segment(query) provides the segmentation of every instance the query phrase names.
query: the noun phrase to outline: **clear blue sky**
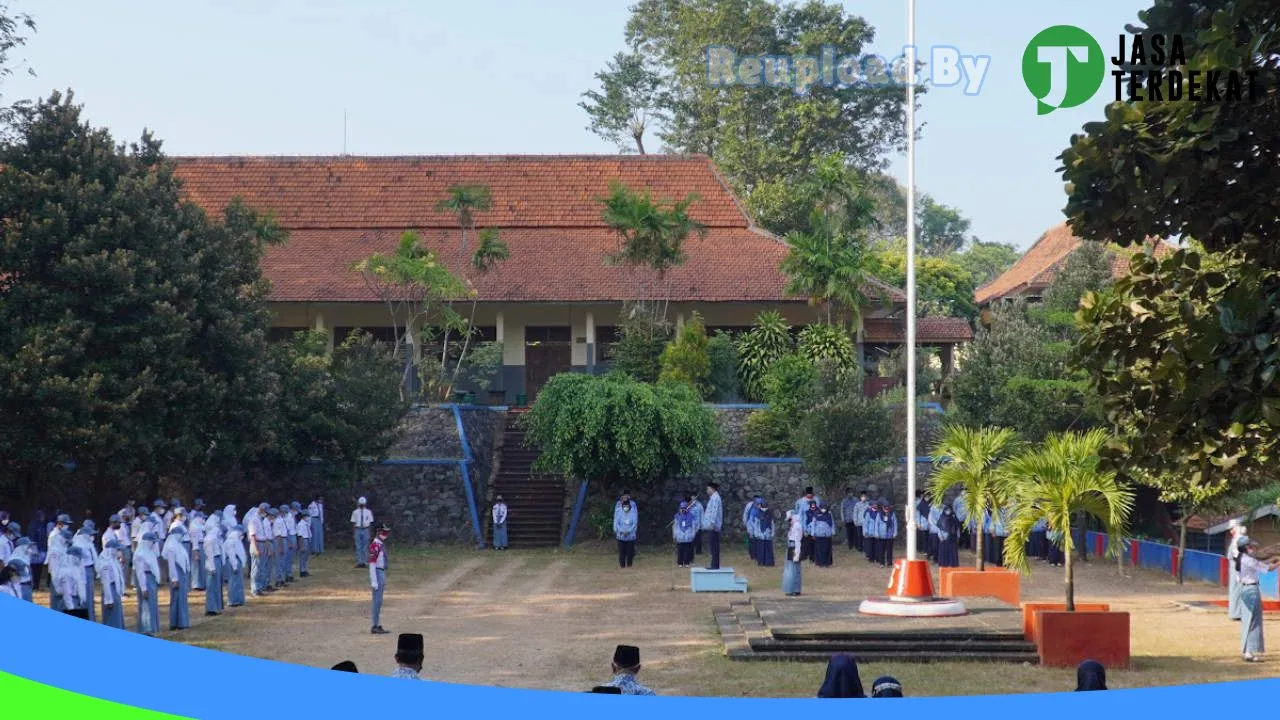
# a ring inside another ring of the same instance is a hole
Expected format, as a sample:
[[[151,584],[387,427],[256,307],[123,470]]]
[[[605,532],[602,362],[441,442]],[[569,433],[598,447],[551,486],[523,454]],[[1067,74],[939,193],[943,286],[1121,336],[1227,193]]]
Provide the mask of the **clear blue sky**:
[[[40,97],[55,89],[72,88],[93,123],[107,126],[120,139],[135,139],[145,127],[155,131],[170,154],[335,154],[343,150],[343,112],[349,112],[348,152],[355,154],[578,153],[610,152],[614,148],[585,130],[586,117],[576,103],[609,58],[620,49],[630,2],[607,0],[496,1],[332,0],[133,0],[127,3],[75,0],[46,3],[16,0],[16,8],[34,14],[39,32],[14,57],[25,60],[37,76],[14,75],[3,88],[6,99]],[[918,147],[917,188],[971,217],[975,235],[1025,248],[1044,230],[1061,221],[1064,195],[1055,157],[1085,122],[1101,118],[1109,85],[1086,106],[1039,117],[1020,77],[1021,53],[1032,36],[1052,24],[1075,24],[1092,33],[1111,54],[1115,37],[1150,0],[1089,0],[1016,3],[1005,0],[918,0],[917,45],[950,44],[965,53],[990,55],[993,61],[980,95],[970,97],[955,88],[937,89],[923,97],[918,120],[926,124]],[[874,52],[899,55],[906,36],[905,0],[845,0],[844,5],[878,29]],[[905,182],[905,163],[898,159],[891,171]]]

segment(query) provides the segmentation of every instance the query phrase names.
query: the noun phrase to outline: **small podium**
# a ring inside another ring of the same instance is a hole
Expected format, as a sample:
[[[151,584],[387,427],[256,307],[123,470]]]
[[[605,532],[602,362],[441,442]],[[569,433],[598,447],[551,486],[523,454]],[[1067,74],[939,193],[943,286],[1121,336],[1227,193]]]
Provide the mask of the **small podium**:
[[[732,568],[709,569],[705,568],[690,568],[690,585],[692,592],[737,592],[746,593],[748,589],[746,578],[736,576]]]

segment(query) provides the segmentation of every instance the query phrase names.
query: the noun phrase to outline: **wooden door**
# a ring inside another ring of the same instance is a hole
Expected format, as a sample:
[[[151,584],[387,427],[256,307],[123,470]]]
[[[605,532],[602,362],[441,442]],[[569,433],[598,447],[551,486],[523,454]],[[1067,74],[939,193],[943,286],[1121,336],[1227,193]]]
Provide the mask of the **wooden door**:
[[[571,344],[559,342],[543,342],[526,346],[526,362],[525,379],[526,393],[531,404],[542,387],[554,375],[571,371]]]

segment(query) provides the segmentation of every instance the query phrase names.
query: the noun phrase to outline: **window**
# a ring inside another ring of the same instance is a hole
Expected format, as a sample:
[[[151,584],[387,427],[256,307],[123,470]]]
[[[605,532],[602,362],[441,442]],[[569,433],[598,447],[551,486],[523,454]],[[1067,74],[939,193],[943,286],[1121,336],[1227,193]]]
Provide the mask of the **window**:
[[[550,343],[572,343],[571,331],[568,326],[525,326],[525,344]]]
[[[620,337],[619,329],[615,326],[598,326],[595,330],[595,347],[596,363],[606,363],[611,361],[613,350],[613,345],[619,341]]]
[[[476,326],[474,329],[475,333],[471,339],[473,343],[480,342],[497,342],[496,326]]]
[[[283,342],[291,340],[296,333],[303,332],[309,329],[304,327],[273,327],[268,330],[267,338],[268,342],[273,343]]]

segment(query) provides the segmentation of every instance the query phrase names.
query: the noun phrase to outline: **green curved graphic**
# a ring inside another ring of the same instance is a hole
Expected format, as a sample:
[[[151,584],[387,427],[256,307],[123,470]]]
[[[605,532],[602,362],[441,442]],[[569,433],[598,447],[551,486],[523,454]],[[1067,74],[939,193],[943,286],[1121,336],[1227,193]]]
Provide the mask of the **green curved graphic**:
[[[38,712],[44,716],[91,718],[98,720],[134,719],[161,720],[169,719],[186,720],[182,717],[129,706],[86,696],[39,683],[0,671],[0,697],[4,698],[5,716],[16,717],[10,710]]]

